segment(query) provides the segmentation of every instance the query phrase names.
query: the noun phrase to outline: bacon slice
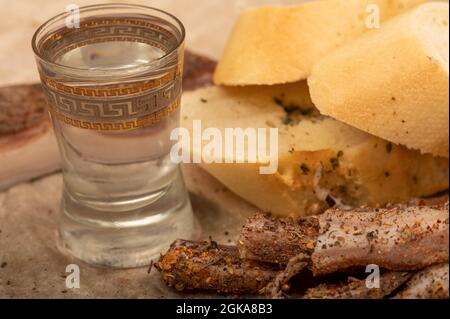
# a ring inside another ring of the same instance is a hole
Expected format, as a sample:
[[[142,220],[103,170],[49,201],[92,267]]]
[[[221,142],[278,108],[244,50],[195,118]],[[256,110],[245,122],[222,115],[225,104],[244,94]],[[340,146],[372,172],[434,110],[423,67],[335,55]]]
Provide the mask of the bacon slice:
[[[314,250],[317,237],[319,233],[319,220],[316,216],[303,219],[295,220],[289,218],[285,219],[280,219],[261,214],[256,214],[248,219],[242,230],[238,243],[241,258],[246,259],[286,265],[290,259],[301,253],[311,255]]]
[[[406,299],[449,299],[449,264],[445,263],[446,264],[437,265],[430,267],[414,275],[407,284],[404,290],[395,296],[395,298]]]
[[[162,272],[164,281],[179,290],[188,290],[199,289],[238,294],[253,293],[264,293],[273,297],[283,297],[289,286],[290,279],[307,267],[316,276],[346,271],[357,266],[377,265],[381,268],[392,271],[385,273],[381,290],[370,291],[365,288],[362,281],[336,286],[320,286],[308,292],[307,297],[381,298],[390,294],[407,280],[408,275],[401,273],[419,270],[438,264],[448,263],[449,243],[449,214],[448,202],[442,206],[394,206],[384,209],[357,209],[350,211],[331,209],[322,215],[298,220],[288,219],[277,219],[259,214],[250,218],[244,227],[237,246],[220,246],[213,242],[199,242],[177,241],[157,264],[157,268]],[[429,288],[429,284],[421,284]],[[445,287],[442,283],[439,287]]]
[[[40,84],[35,84],[31,85],[22,85],[0,88],[0,190],[5,189],[16,183],[53,172],[58,170],[60,166],[58,149],[51,125],[48,118],[45,99]]]
[[[227,246],[217,245],[214,241],[204,242],[195,242],[179,240],[174,242],[167,253],[161,257],[159,261],[155,266],[162,274],[162,278],[167,285],[180,291],[189,290],[212,290],[220,293],[239,294],[244,294],[257,293],[271,281],[280,268],[276,266],[257,262],[240,260],[237,247],[233,246]]]
[[[32,127],[48,120],[46,109],[46,102],[40,84],[33,84],[29,85],[22,85],[0,88],[0,135],[15,133]]]
[[[317,217],[311,217],[298,221],[290,219],[276,219],[261,215],[257,215],[249,219],[243,230],[238,242],[241,258],[283,264],[287,264],[290,259],[302,254],[309,254],[311,258],[309,265],[315,275],[321,275],[345,270],[351,267],[375,264],[380,267],[395,271],[408,271],[419,270],[431,265],[448,261],[449,245],[449,217],[448,202],[442,206],[416,206],[412,207],[404,206],[395,206],[385,209],[357,209],[350,211],[343,211],[339,209],[331,209]]]
[[[438,263],[448,262],[449,252],[449,215],[448,201],[443,207],[413,207],[397,206],[376,211],[372,209],[360,209],[349,212],[336,209],[329,210],[319,217],[320,232],[315,249],[311,257],[311,269],[315,275],[321,275],[341,271],[354,266],[365,266],[369,264],[375,264],[382,268],[398,271],[404,271],[419,270]]]

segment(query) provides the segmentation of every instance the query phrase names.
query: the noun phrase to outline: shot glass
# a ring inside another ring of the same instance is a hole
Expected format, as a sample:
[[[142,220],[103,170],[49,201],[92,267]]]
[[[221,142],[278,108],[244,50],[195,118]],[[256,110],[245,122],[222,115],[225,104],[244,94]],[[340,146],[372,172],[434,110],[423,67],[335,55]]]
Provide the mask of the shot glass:
[[[59,226],[60,247],[74,256],[89,263],[112,267],[125,268],[146,265],[175,239],[192,237],[194,230],[194,220],[191,206],[179,166],[170,160],[170,150],[174,142],[170,140],[170,132],[179,125],[185,31],[181,22],[172,15],[157,9],[138,5],[110,4],[81,7],[77,10],[54,17],[37,29],[32,44],[61,156],[64,186]]]

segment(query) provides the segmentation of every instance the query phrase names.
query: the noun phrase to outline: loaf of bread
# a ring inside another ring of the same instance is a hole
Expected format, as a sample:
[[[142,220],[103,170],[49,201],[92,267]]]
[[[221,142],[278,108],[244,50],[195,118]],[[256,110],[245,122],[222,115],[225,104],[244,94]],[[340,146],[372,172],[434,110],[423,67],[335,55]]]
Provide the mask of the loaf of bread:
[[[224,51],[216,71],[214,79],[216,84],[233,85],[254,85],[286,83],[306,79],[315,63],[331,51],[355,38],[371,28],[376,28],[378,20],[383,21],[426,1],[424,0],[316,0],[290,7],[266,6],[244,10],[235,25]]]
[[[435,155],[448,157],[449,135],[449,27],[448,23],[449,7],[448,2],[432,2],[420,6],[383,24],[379,30],[367,33],[329,55],[316,64],[308,81],[314,103],[322,113],[395,143]]]
[[[193,120],[201,120],[202,129],[211,128],[218,128],[224,137],[225,128],[278,128],[279,163],[277,173],[270,175],[261,175],[259,169],[265,162],[249,163],[202,163],[201,167],[214,176],[232,191],[261,209],[279,216],[299,216],[316,213],[318,208],[326,206],[323,198],[318,198],[315,193],[314,176],[321,163],[324,169],[318,185],[323,189],[327,189],[333,198],[342,200],[345,204],[355,206],[366,205],[375,206],[393,202],[400,202],[415,197],[430,195],[448,189],[448,160],[427,155],[395,145],[326,116],[322,116],[311,103],[304,82],[285,85],[228,88],[220,87],[212,87],[184,94],[182,105],[182,126],[188,129],[193,136]],[[225,152],[221,156],[222,162],[232,159],[233,154]],[[202,155],[200,148],[192,148],[192,154]],[[210,160],[207,153],[202,159]]]

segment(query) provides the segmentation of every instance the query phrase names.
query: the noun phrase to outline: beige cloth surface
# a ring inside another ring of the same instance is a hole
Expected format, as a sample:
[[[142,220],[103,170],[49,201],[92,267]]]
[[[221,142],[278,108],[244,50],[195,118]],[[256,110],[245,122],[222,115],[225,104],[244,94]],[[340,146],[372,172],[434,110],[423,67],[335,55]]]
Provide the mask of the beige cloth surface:
[[[240,10],[245,7],[263,4],[292,4],[302,2],[302,0],[135,0],[129,1],[123,0],[15,0],[0,0],[0,85],[35,81],[39,80],[31,47],[31,39],[36,29],[44,22],[50,18],[64,11],[68,4],[76,4],[80,6],[102,3],[132,3],[155,7],[165,10],[179,17],[185,25],[187,32],[186,45],[195,52],[205,54],[213,58],[219,58],[227,37]]]
[[[91,267],[60,253],[56,246],[56,229],[62,183],[60,173],[33,182],[20,184],[0,193],[0,298],[21,297],[43,298],[52,297],[111,297],[139,298],[180,297],[177,293],[161,284],[160,278],[155,271],[148,275],[145,268],[126,270],[110,270]],[[63,11],[68,3],[75,3],[81,5],[114,1],[104,1],[0,0],[0,85],[36,82],[38,77],[30,43],[34,31],[43,22],[58,13]],[[241,8],[250,5],[273,3],[287,4],[301,2],[289,0],[154,0],[133,2],[161,8],[170,11],[182,19],[187,29],[187,47],[196,52],[218,58],[234,20]],[[195,212],[202,227],[202,235],[205,239],[210,235],[220,242],[225,243],[235,240],[245,217],[253,213],[256,209],[233,195],[206,173],[194,166],[185,166],[184,170],[186,182],[191,193]],[[80,266],[81,289],[67,289],[65,285],[66,266],[73,262]],[[191,297],[201,297],[204,295],[194,295]]]
[[[159,273],[154,269],[149,275],[146,268],[123,270],[103,269],[90,266],[60,252],[57,247],[56,232],[62,183],[61,174],[54,174],[34,182],[20,184],[0,194],[0,298],[178,298],[182,297],[199,298],[211,296],[203,294],[179,294],[162,283]],[[191,199],[196,217],[201,226],[201,237],[206,239],[211,235],[216,241],[226,244],[236,240],[245,218],[256,211],[254,207],[232,194],[205,172],[192,165],[183,168],[186,181],[191,193]],[[69,263],[80,266],[80,289],[66,289],[66,267]]]

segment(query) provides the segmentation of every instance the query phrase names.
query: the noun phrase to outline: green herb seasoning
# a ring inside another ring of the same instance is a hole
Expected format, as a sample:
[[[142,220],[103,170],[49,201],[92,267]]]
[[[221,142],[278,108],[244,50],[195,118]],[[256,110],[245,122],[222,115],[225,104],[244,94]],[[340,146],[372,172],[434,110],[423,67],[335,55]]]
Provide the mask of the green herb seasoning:
[[[389,143],[386,144],[386,149],[387,153],[391,153],[393,149],[393,144],[389,142]]]
[[[301,164],[300,168],[302,172],[304,175],[308,175],[310,171],[310,168],[304,163],[302,164]]]
[[[330,162],[334,171],[336,169],[339,167],[339,159],[337,158],[330,158]]]
[[[280,106],[283,106],[283,102],[281,98],[277,97],[274,97],[273,99],[275,103],[276,104]]]

